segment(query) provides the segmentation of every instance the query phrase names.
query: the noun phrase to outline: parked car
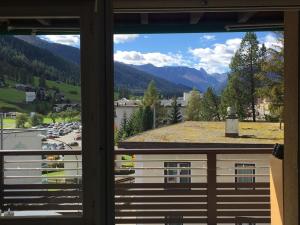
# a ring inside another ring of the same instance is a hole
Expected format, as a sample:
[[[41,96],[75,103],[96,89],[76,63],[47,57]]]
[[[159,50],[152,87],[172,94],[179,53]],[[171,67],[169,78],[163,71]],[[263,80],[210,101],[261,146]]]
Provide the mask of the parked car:
[[[79,134],[75,136],[74,140],[81,140],[82,138],[80,134]]]
[[[77,142],[72,142],[68,144],[71,146],[79,146],[79,143]]]

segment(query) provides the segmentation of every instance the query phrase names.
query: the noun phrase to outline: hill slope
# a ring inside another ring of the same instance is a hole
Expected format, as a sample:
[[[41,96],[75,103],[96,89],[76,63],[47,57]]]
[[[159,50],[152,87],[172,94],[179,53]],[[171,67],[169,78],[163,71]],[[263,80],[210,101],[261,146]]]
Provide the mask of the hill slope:
[[[77,48],[61,44],[49,42],[42,39],[36,36],[30,35],[17,35],[15,37],[28,43],[37,47],[45,49],[49,51],[55,55],[59,56],[66,60],[76,64],[76,65],[80,65],[80,50]]]
[[[21,83],[33,83],[33,76],[42,77],[48,80],[60,81],[64,82],[75,83],[79,84],[80,80],[80,73],[78,65],[70,62],[56,55],[45,49],[40,48],[30,44],[12,36],[2,35],[0,38],[0,75],[3,75],[10,79],[17,81]]]

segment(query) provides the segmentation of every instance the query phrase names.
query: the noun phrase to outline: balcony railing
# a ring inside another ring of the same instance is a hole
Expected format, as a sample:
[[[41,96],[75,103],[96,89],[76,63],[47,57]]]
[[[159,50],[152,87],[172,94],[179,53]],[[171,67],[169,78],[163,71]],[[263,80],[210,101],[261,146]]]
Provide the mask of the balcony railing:
[[[82,210],[82,197],[81,174],[81,151],[61,150],[57,151],[23,150],[1,150],[0,153],[1,162],[0,167],[0,207],[2,211],[10,210],[15,212],[24,211],[46,211],[43,215],[61,215],[55,213],[80,213]],[[26,215],[35,215],[32,212]]]
[[[115,202],[116,224],[123,224],[220,224],[224,223],[233,224],[257,224],[261,223],[266,224],[270,223],[270,204],[269,161],[271,151],[271,147],[246,148],[174,148],[136,149],[121,149],[116,151],[116,155],[133,155],[134,159],[126,161],[133,164],[134,175],[135,182],[128,184],[121,183],[116,185]],[[116,160],[121,170],[125,160]],[[123,178],[127,175],[117,175]]]
[[[121,149],[115,150],[116,157],[115,192],[115,214],[116,224],[216,224],[221,223],[238,224],[247,223],[266,224],[270,223],[269,160],[271,156],[271,147],[239,147],[194,147],[138,149]],[[65,150],[61,151],[9,150],[0,151],[0,157],[3,161],[0,166],[0,206],[2,210],[21,211],[41,211],[54,212],[58,215],[81,215],[82,211],[81,158],[81,151]],[[59,175],[59,171],[65,172]],[[125,155],[131,157],[121,157]]]

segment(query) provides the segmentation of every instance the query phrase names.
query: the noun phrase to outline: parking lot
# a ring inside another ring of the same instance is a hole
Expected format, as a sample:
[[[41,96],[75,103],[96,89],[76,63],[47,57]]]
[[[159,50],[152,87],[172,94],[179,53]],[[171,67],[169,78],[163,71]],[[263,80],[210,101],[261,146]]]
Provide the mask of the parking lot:
[[[43,149],[55,150],[72,149],[80,149],[81,147],[81,126],[80,122],[73,122],[65,123],[61,122],[61,123],[50,124],[49,126],[44,129],[47,131],[45,136],[43,139]]]

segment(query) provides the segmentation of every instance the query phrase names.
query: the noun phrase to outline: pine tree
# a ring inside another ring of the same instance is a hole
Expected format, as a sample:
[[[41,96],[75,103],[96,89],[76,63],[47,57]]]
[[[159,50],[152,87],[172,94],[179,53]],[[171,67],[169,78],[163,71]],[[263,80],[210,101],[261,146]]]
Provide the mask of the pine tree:
[[[133,112],[128,120],[128,124],[127,129],[128,137],[132,136],[139,133],[143,131],[142,123],[142,119],[143,109],[141,106],[139,109]]]
[[[216,95],[211,87],[209,87],[203,97],[201,101],[200,114],[201,120],[208,121],[216,120],[220,121],[221,119],[219,112],[220,103],[220,99],[219,96]]]
[[[155,84],[156,83],[152,80],[149,84],[146,91],[145,91],[143,100],[143,104],[146,108],[148,106],[153,107],[157,102],[159,98],[157,90]]]
[[[276,33],[278,45],[268,49],[267,53],[267,59],[262,62],[262,74],[263,86],[259,90],[260,95],[265,98],[267,98],[271,102],[270,107],[271,116],[279,118],[280,123],[280,129],[282,120],[283,122],[284,98],[284,46],[283,42],[284,40],[282,31]]]
[[[262,63],[262,59],[265,55],[265,45],[260,49],[256,34],[252,32],[247,32],[242,40],[239,48],[235,54],[231,61],[230,68],[230,74],[228,84],[223,93],[222,99],[223,101],[222,105],[225,107],[231,106],[236,107],[240,118],[248,117],[248,110],[250,109],[253,122],[257,121],[256,120],[256,114],[255,105],[257,101],[257,91],[261,84],[259,75],[261,71]],[[227,105],[229,103],[232,105]]]
[[[153,128],[153,111],[152,111],[150,106],[146,106],[145,108],[144,106],[142,117],[142,123],[143,131],[145,131],[149,130]]]
[[[169,117],[169,122],[170,124],[174,124],[178,123],[182,121],[182,114],[181,116],[179,105],[177,103],[177,98],[175,97],[173,97],[173,100],[171,106],[171,111]]]
[[[39,79],[39,87],[44,88],[46,87],[46,81],[44,76],[41,76]]]
[[[223,91],[221,97],[221,99],[220,112],[223,118],[227,116],[227,107],[232,107],[237,111],[238,117],[242,120],[248,116],[247,113],[248,105],[249,107],[248,101],[248,97],[245,93],[243,89],[244,89],[244,85],[243,84],[238,78],[235,74],[231,74],[228,80],[227,85]]]
[[[119,128],[117,137],[118,141],[122,140],[128,137],[127,132],[127,125],[128,121],[127,120],[127,116],[125,112],[124,112],[121,124],[120,123],[120,128]]]
[[[190,97],[189,97],[186,109],[186,120],[195,121],[199,121],[200,119],[200,115],[201,99],[200,92],[195,89],[193,89],[190,93]]]

